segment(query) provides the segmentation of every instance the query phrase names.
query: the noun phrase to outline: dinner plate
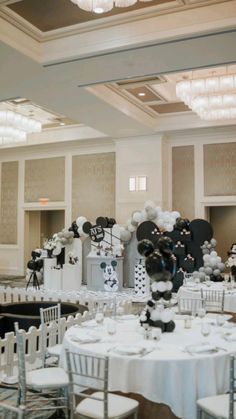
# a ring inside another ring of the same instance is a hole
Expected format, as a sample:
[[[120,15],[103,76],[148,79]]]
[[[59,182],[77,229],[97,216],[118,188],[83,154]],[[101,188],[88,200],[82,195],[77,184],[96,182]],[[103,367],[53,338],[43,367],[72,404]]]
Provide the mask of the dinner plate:
[[[185,351],[191,354],[196,354],[213,353],[218,352],[218,348],[214,345],[211,344],[207,342],[203,342],[198,344],[192,345],[188,345],[185,347]]]
[[[205,317],[206,318],[216,320],[218,315],[223,316],[225,321],[225,322],[233,318],[233,316],[229,314],[213,313],[207,313]]]

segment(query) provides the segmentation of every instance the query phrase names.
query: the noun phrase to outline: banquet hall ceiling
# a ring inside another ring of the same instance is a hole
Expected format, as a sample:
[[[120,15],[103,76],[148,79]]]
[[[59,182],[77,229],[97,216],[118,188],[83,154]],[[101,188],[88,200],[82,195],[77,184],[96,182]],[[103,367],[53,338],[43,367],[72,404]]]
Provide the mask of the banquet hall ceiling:
[[[131,42],[128,48],[118,48],[106,53],[95,44],[94,53],[87,56],[80,54],[77,59],[54,62],[44,65],[29,54],[24,54],[13,37],[8,41],[5,28],[0,25],[0,102],[16,98],[24,98],[56,115],[61,115],[78,126],[91,127],[94,131],[94,138],[118,138],[151,135],[164,131],[222,125],[222,122],[203,122],[182,103],[178,101],[174,93],[175,81],[188,69],[222,67],[222,63],[236,63],[235,43],[236,39],[236,8],[235,15],[230,18],[230,26],[226,31],[228,22],[225,18],[222,26],[218,26],[219,19],[207,32],[206,25],[200,36],[182,35],[171,40],[134,47]],[[203,10],[203,4],[223,4],[219,1],[177,0],[183,6],[200,4]],[[61,40],[47,42],[46,48],[66,46],[66,36],[61,45]],[[58,127],[67,141],[68,127]],[[37,50],[38,46],[34,40],[31,50],[41,54],[43,50]],[[83,40],[91,39],[91,33],[83,35]],[[145,96],[139,96],[140,89],[144,89]],[[53,142],[53,135],[48,135],[48,142]],[[223,2],[236,5],[236,0]],[[67,53],[67,48],[61,48],[60,53]],[[177,14],[179,23],[181,20],[181,14]],[[232,124],[236,121],[228,121],[224,124]],[[0,4],[6,4],[5,0],[0,0]],[[20,40],[19,30],[16,34]]]
[[[44,32],[82,23],[103,18],[103,14],[92,13],[84,11],[74,4],[69,0],[22,0],[9,4],[8,8],[40,30]],[[129,11],[131,11],[143,8],[169,3],[175,3],[175,0],[154,0],[149,2],[139,2],[128,8]],[[106,17],[113,16],[127,11],[126,8],[115,8],[105,14]]]

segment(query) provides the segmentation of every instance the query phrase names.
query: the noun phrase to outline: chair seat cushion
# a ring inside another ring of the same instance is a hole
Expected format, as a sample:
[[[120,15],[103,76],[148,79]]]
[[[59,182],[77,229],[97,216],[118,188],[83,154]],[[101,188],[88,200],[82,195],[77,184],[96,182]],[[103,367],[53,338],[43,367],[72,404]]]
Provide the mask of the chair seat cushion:
[[[124,415],[125,414],[132,413],[138,407],[139,403],[135,400],[125,397],[113,394],[108,394],[108,415],[109,419]],[[92,395],[99,398],[103,401],[88,399],[90,398],[85,399],[81,402],[80,402],[76,408],[76,413],[96,419],[103,419],[104,417],[103,392],[96,392]]]
[[[62,345],[60,344],[56,344],[58,345],[52,346],[47,348],[47,353],[52,356],[60,357],[60,356],[62,349]]]
[[[228,419],[229,415],[229,397],[230,396],[227,394],[216,396],[204,398],[197,401],[197,405],[205,412],[220,419]],[[236,419],[236,411],[234,414],[234,418]]]
[[[56,367],[54,368],[43,368],[27,372],[26,375],[26,382],[27,386],[33,388],[37,389],[41,389],[60,388],[66,386],[69,382],[67,374],[62,368]]]

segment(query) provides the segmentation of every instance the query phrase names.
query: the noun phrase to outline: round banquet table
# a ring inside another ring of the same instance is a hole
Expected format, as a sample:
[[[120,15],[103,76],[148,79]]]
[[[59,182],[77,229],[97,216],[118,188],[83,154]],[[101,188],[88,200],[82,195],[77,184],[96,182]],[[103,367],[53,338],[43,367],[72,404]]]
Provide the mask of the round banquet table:
[[[221,291],[225,290],[224,312],[225,311],[235,313],[236,313],[236,288],[231,289],[227,289],[227,288],[223,282],[218,283],[212,282],[211,286],[207,286],[205,283],[197,284],[193,283],[195,282],[190,282],[185,285],[181,286],[178,291],[177,296],[181,298],[193,298],[200,297],[201,295],[201,289],[206,290],[214,290]]]
[[[144,339],[143,330],[139,325],[138,317],[128,320],[120,320],[116,322],[117,330],[116,334],[109,336],[106,330],[109,319],[105,319],[103,326],[97,327],[94,320],[80,326],[71,327],[65,334],[63,342],[63,349],[60,361],[61,366],[65,367],[65,357],[64,348],[68,348],[71,352],[90,353],[109,356],[109,391],[131,392],[140,394],[152,402],[163,403],[169,406],[175,415],[183,419],[196,419],[196,400],[200,398],[223,393],[229,390],[228,386],[229,378],[228,372],[229,368],[229,353],[236,353],[236,341],[226,341],[223,333],[226,328],[211,325],[211,334],[207,337],[203,337],[201,333],[201,320],[197,318],[192,321],[192,327],[188,329],[184,328],[184,321],[182,316],[176,315],[176,327],[174,333],[164,333],[159,341],[149,340]],[[191,353],[187,352],[188,345],[196,345],[204,342],[217,347],[217,352]],[[146,353],[134,355],[120,355],[115,351],[126,344],[136,347],[141,346],[146,349]],[[97,335],[102,339],[95,343],[84,343],[79,340],[86,332],[90,336]],[[236,325],[229,330],[236,337]]]

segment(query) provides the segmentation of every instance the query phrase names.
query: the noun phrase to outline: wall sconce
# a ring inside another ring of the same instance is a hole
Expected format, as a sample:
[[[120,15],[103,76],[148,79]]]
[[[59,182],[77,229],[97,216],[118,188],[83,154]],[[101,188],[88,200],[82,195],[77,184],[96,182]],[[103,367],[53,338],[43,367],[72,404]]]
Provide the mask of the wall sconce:
[[[129,177],[129,190],[130,192],[139,191],[146,191],[147,189],[147,177],[145,176],[132,176],[134,177]]]

